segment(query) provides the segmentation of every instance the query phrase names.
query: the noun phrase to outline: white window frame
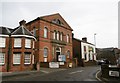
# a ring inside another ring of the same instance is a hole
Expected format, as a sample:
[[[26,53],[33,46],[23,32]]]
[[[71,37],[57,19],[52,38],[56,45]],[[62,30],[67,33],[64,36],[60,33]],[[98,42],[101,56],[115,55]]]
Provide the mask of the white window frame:
[[[25,41],[25,48],[31,48],[31,39],[26,38]]]
[[[48,36],[48,28],[46,27],[44,27],[44,38],[47,38]]]
[[[0,53],[0,65],[4,65],[5,63],[5,53]]]
[[[0,37],[0,47],[5,47],[6,43],[6,38],[4,38]]]
[[[20,53],[17,53],[13,54],[13,64],[21,64],[21,54]]]
[[[24,56],[24,64],[31,64],[31,54],[29,54],[25,53]],[[25,57],[28,56],[30,57]],[[27,61],[29,62],[26,62]]]
[[[21,47],[21,45],[22,39],[20,38],[14,38],[14,47]]]

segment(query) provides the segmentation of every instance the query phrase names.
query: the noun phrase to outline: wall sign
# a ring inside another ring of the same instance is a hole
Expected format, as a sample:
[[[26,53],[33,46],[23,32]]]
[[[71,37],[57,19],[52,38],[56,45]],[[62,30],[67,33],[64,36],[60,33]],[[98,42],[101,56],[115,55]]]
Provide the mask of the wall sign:
[[[59,62],[49,62],[49,68],[59,68]]]
[[[66,56],[64,55],[59,55],[58,57],[58,61],[65,62],[66,60]]]

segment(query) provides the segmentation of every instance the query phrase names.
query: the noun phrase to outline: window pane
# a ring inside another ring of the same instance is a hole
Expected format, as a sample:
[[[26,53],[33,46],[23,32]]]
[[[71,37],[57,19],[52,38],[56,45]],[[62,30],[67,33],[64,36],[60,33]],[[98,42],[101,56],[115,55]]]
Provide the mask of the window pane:
[[[67,35],[67,43],[69,43],[69,35]]]
[[[5,38],[0,38],[0,47],[5,47]]]
[[[25,54],[24,59],[24,64],[30,64],[31,62],[31,54]]]
[[[21,47],[21,38],[14,38],[14,47]]]
[[[46,27],[44,29],[44,38],[47,38],[47,33],[48,31]]]
[[[60,38],[62,42],[63,39],[63,34],[61,32]]]
[[[57,32],[57,40],[59,40],[59,32]]]
[[[44,57],[47,57],[48,55],[48,49],[46,48],[44,48]]]
[[[13,54],[13,64],[20,64],[21,56],[21,54]]]
[[[68,51],[67,54],[67,58],[70,58],[70,51]]]
[[[0,65],[6,64],[5,63],[5,53],[0,53]]]
[[[31,48],[31,40],[29,39],[25,39],[25,47],[27,48]]]

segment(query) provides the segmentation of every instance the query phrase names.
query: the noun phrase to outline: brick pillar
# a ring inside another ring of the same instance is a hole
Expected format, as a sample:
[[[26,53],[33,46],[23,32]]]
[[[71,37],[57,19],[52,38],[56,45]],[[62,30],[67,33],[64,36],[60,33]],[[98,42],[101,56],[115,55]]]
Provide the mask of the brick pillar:
[[[109,76],[109,66],[106,64],[102,64],[101,67],[102,77],[108,78]]]

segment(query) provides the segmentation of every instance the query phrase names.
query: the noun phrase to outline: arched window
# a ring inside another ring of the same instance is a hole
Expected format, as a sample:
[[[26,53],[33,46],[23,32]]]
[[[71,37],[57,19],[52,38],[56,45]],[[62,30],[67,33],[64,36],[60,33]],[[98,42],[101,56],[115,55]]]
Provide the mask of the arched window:
[[[44,48],[44,58],[47,57],[48,57],[48,48]]]
[[[67,54],[67,58],[70,58],[70,51],[68,49]]]
[[[48,36],[48,30],[46,26],[44,29],[44,38],[47,38]]]
[[[57,35],[57,40],[59,40],[60,32],[58,30]]]
[[[68,33],[67,36],[67,43],[69,43],[70,39]]]
[[[54,31],[53,35],[53,39],[56,39],[56,31]]]
[[[63,41],[63,33],[61,32],[60,36],[60,40]]]

